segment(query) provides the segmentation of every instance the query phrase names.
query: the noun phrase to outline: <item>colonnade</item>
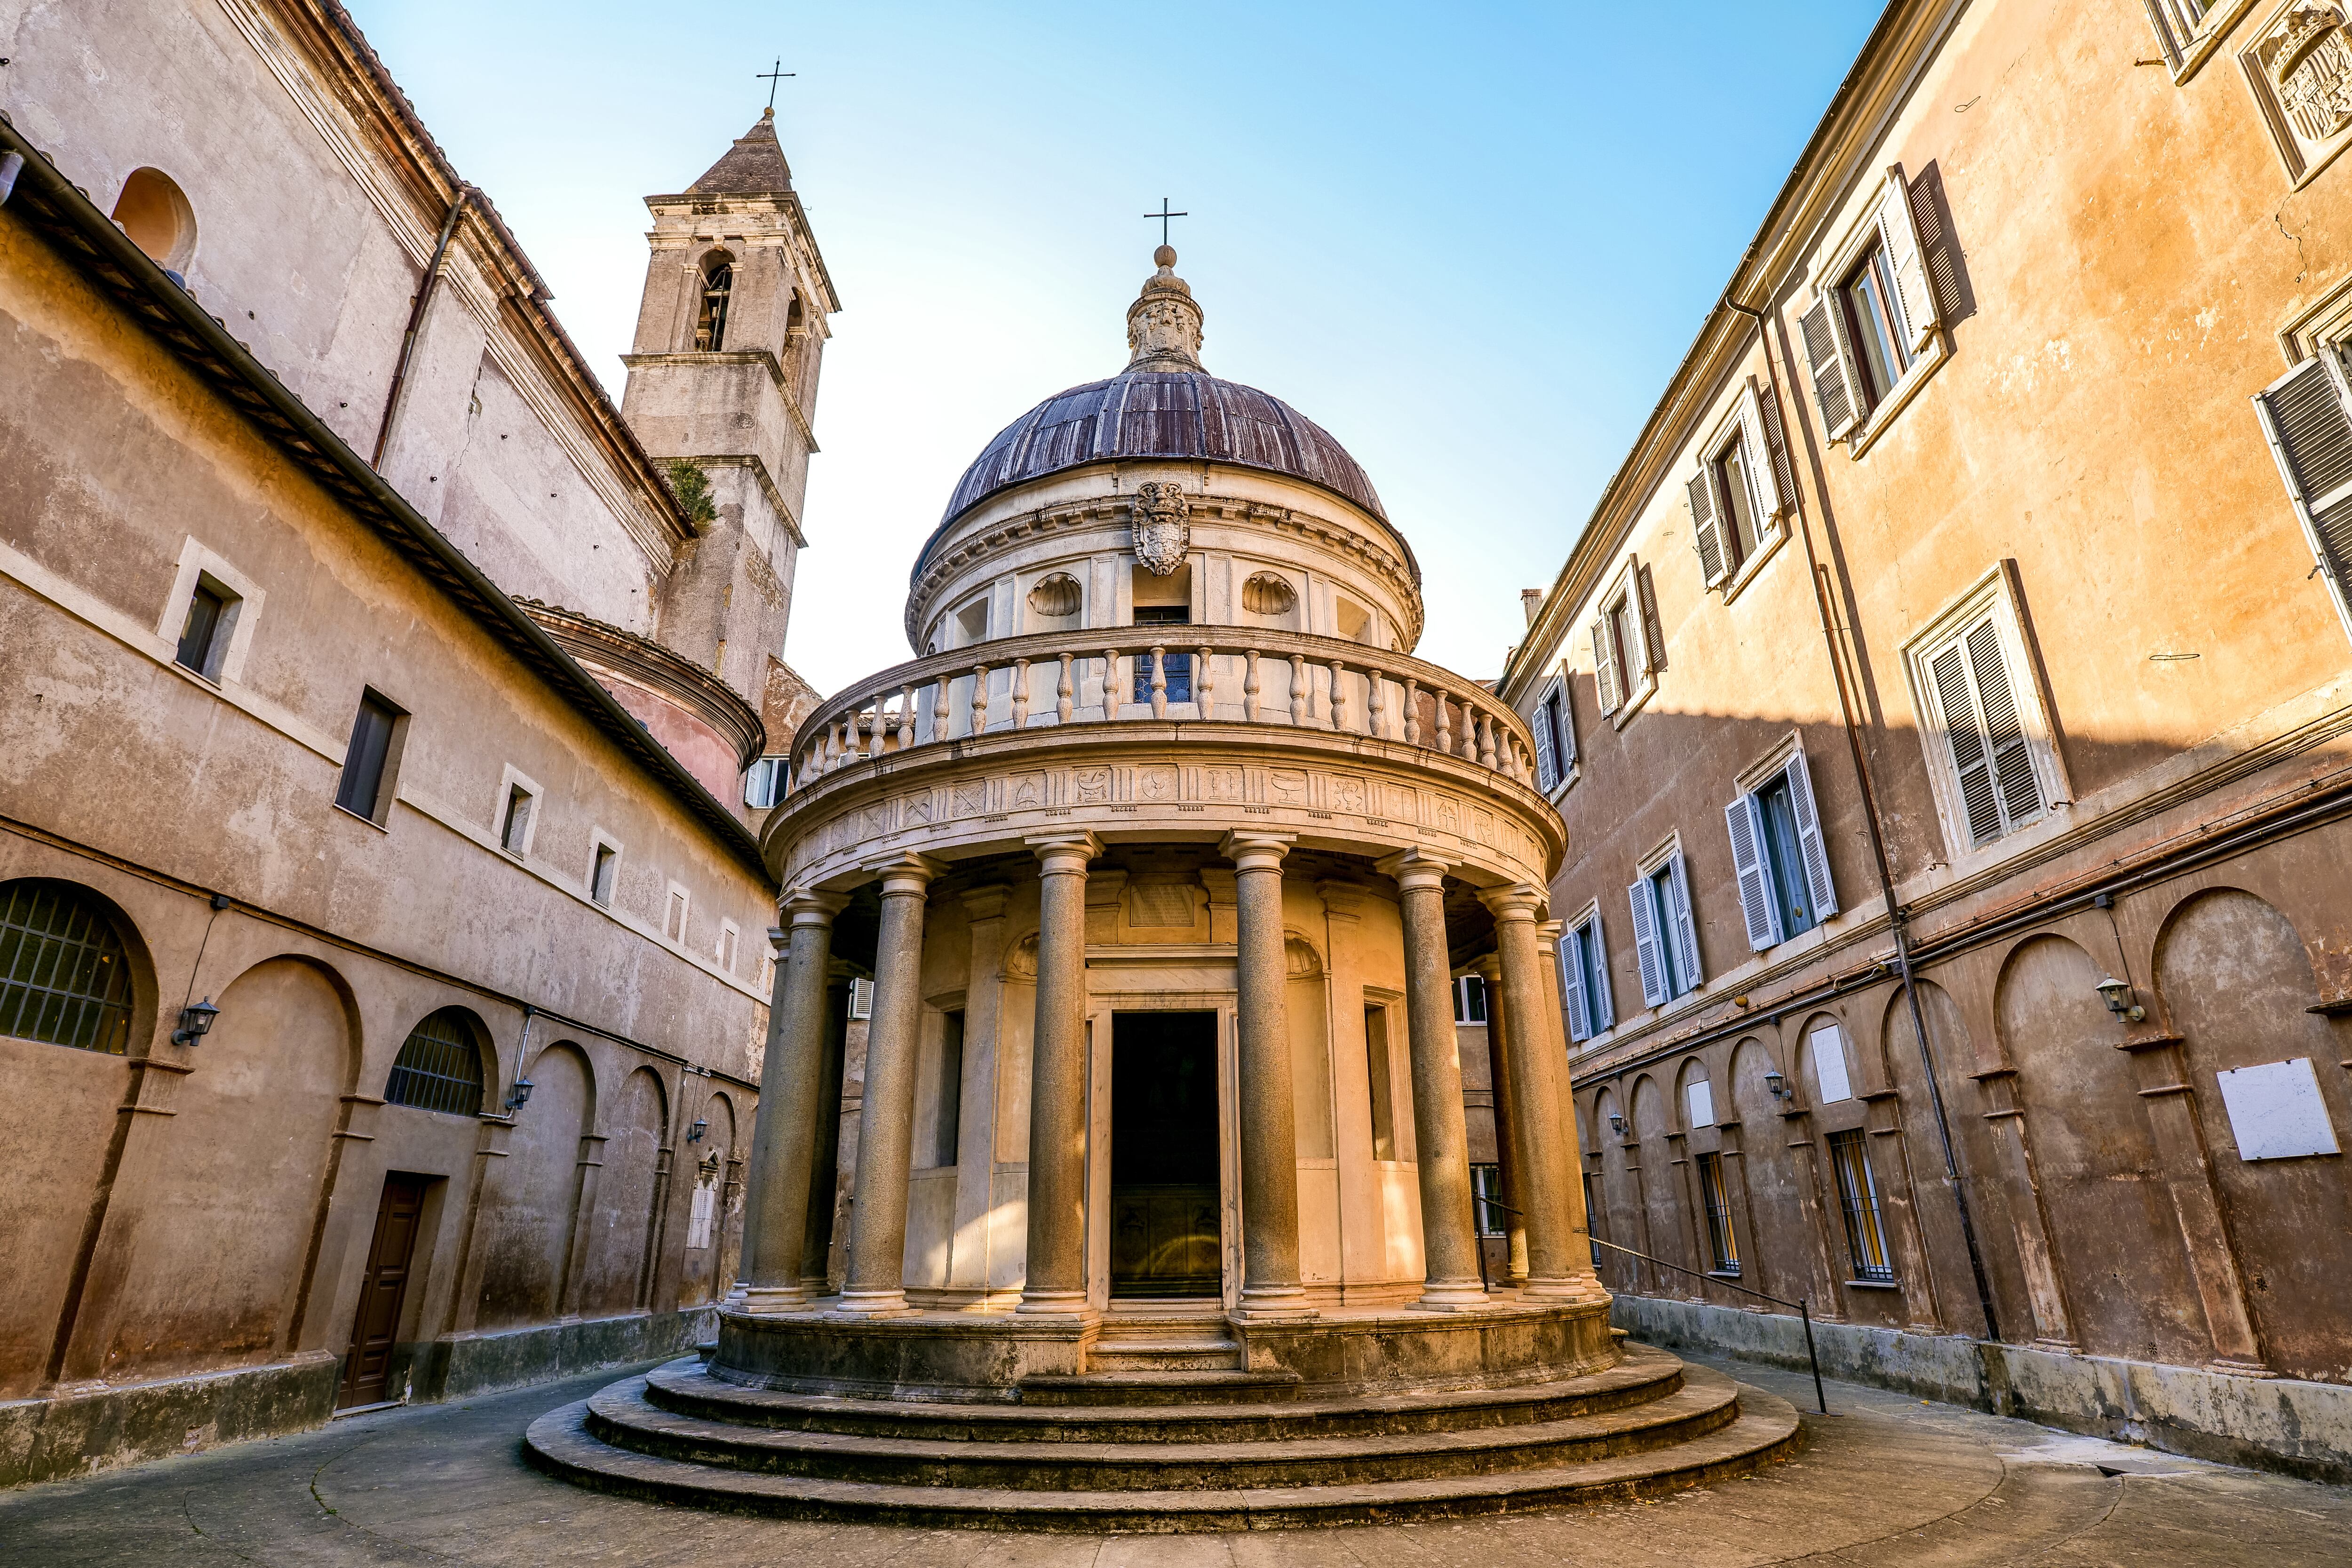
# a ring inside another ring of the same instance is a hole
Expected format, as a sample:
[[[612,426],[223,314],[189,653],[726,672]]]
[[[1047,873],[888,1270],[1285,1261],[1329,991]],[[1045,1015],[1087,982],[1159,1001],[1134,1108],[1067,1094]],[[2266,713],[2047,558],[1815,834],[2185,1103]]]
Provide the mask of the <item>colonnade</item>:
[[[1512,1282],[1528,1300],[1597,1301],[1605,1297],[1591,1266],[1552,949],[1559,926],[1536,922],[1541,890],[1520,883],[1479,893],[1495,920],[1496,952],[1487,962],[1498,1129],[1512,1223]],[[1292,835],[1231,831],[1219,849],[1236,867],[1237,1052],[1243,1270],[1237,1313],[1247,1320],[1312,1316],[1301,1276],[1292,1057],[1287,1016],[1282,874]],[[1025,1277],[1018,1313],[1082,1315],[1087,1309],[1087,1083],[1085,883],[1101,842],[1083,830],[1030,838],[1042,879],[1031,1091]],[[802,889],[788,894],[747,1194],[743,1307],[761,1313],[802,1310],[824,1287],[803,1264],[813,1214],[812,1173],[824,1102],[832,924],[846,897]],[[869,865],[880,883],[881,910],[842,1313],[872,1317],[907,1311],[904,1267],[927,890],[943,865],[915,852]],[[1479,1268],[1444,899],[1447,862],[1414,848],[1378,862],[1400,889],[1411,1075],[1425,1271],[1422,1309],[1467,1311],[1488,1304]]]

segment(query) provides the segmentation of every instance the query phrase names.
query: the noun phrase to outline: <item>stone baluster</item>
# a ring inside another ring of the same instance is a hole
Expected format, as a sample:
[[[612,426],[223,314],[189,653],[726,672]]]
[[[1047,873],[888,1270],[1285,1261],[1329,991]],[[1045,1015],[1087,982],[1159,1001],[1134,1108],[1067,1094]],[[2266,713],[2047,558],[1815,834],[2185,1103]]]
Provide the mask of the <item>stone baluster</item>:
[[[1418,745],[1421,738],[1421,728],[1418,712],[1418,679],[1410,677],[1404,681],[1402,697],[1403,741],[1409,745]]]
[[[885,1314],[905,1310],[904,1258],[921,1005],[921,964],[928,885],[940,868],[938,862],[910,852],[872,867],[882,878],[874,1002],[869,1024],[854,1193],[853,1226],[840,1310],[861,1314]]]
[[[1435,749],[1442,754],[1451,755],[1452,752],[1451,717],[1447,692],[1443,689],[1432,689],[1435,712]]]
[[[1311,683],[1307,672],[1307,663],[1303,655],[1294,654],[1291,658],[1292,675],[1290,689],[1290,721],[1295,725],[1303,726],[1312,722],[1311,700]]]
[[[1203,720],[1213,720],[1215,716],[1214,696],[1216,686],[1212,650],[1205,646],[1196,649],[1193,675],[1194,698],[1199,717]]]
[[[1496,735],[1496,720],[1492,713],[1482,713],[1480,717],[1481,725],[1478,761],[1490,771],[1497,768]]]
[[[1244,1278],[1238,1310],[1243,1317],[1305,1315],[1299,1262],[1296,1137],[1292,1052],[1286,1013],[1287,970],[1283,914],[1282,866],[1294,840],[1291,835],[1228,832],[1219,851],[1236,865],[1236,968],[1238,1030],[1238,1084]]]
[[[1367,672],[1369,690],[1369,713],[1368,732],[1377,738],[1387,739],[1387,703],[1384,673],[1374,668]]]
[[[915,744],[916,703],[914,688],[910,682],[900,687],[898,712],[894,727],[896,736],[894,751],[904,752]]]
[[[934,679],[930,686],[933,700],[929,740],[935,743],[947,739],[950,722],[951,697],[951,685],[945,674]]]
[[[1073,655],[1066,651],[1059,656],[1059,674],[1056,689],[1056,721],[1059,725],[1072,722],[1075,702],[1075,691],[1073,680]]]
[[[1086,1212],[1088,1060],[1086,1021],[1086,899],[1088,862],[1102,851],[1092,833],[1034,837],[1027,841],[1041,860],[1037,973],[1031,1056],[1025,1274],[1019,1313],[1080,1313],[1086,1309]]]
[[[1104,717],[1107,721],[1118,718],[1123,696],[1118,684],[1120,655],[1117,649],[1106,649],[1103,655],[1104,664],[1103,689]]]
[[[1245,721],[1254,724],[1261,722],[1261,708],[1262,688],[1259,664],[1261,655],[1257,648],[1249,648],[1245,655],[1245,671],[1244,689],[1244,714]]]
[[[824,1103],[832,922],[846,898],[800,888],[788,894],[781,906],[789,926],[777,967],[746,1195],[742,1256],[747,1310],[771,1312],[793,1310],[806,1304],[802,1263],[808,1220],[814,1156],[823,1117],[839,1110]]]
[[[1431,1310],[1456,1310],[1486,1304],[1469,1178],[1468,1149],[1444,905],[1444,863],[1416,848],[1390,856],[1376,868],[1396,880],[1401,897],[1418,1183],[1424,1245],[1425,1283],[1419,1305]]]
[[[983,663],[972,667],[973,688],[971,700],[969,734],[973,737],[981,736],[987,730],[990,697],[989,690],[990,667]]]
[[[1335,731],[1347,731],[1350,728],[1349,691],[1347,688],[1345,665],[1336,658],[1329,664],[1329,700],[1328,718],[1328,726]]]
[[[1528,1238],[1528,1297],[1587,1300],[1606,1300],[1592,1272],[1587,1237],[1577,1229],[1580,1169],[1564,1087],[1568,1063],[1555,1013],[1547,1020],[1547,994],[1534,914],[1543,897],[1541,889],[1524,883],[1485,890],[1479,896],[1493,913],[1501,983],[1499,997],[1490,996],[1490,1013],[1499,998],[1507,1022],[1512,1106],[1526,1159],[1515,1178],[1515,1201],[1523,1209]]]
[[[1030,661],[1024,658],[1015,660],[1011,679],[1012,686],[1012,725],[1016,731],[1026,727],[1030,701],[1029,675]]]
[[[1150,648],[1151,674],[1150,689],[1152,716],[1156,720],[1165,719],[1168,705],[1166,692],[1167,680],[1165,649],[1164,645],[1155,645]]]

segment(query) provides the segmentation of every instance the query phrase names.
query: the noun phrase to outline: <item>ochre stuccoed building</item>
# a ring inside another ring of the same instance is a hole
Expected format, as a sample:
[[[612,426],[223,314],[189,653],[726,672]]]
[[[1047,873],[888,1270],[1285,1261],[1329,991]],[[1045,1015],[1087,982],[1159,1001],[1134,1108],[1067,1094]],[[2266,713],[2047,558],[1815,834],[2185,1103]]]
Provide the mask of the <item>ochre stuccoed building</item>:
[[[1535,730],[1544,787],[1568,821],[1570,856],[1551,885],[1594,1235],[1715,1280],[1610,1257],[1621,1321],[1647,1337],[1802,1353],[1791,1309],[1728,1288],[1808,1300],[1832,1365],[2051,1422],[2339,1478],[2352,1469],[2351,1133],[2352,620],[2352,435],[2342,345],[2352,333],[2352,174],[2330,162],[2352,137],[2352,47],[2339,9],[2309,4],[1935,3],[1891,5],[1538,609],[1500,689]]]
[[[323,1421],[333,1408],[464,1393],[692,1342],[739,1266],[741,1191],[769,997],[775,892],[754,837],[773,793],[765,734],[786,736],[813,696],[782,661],[820,353],[836,300],[765,117],[686,193],[652,197],[654,250],[627,397],[615,407],[548,310],[546,289],[486,197],[452,171],[340,6],[314,0],[34,9],[5,37],[0,222],[0,1483]]]

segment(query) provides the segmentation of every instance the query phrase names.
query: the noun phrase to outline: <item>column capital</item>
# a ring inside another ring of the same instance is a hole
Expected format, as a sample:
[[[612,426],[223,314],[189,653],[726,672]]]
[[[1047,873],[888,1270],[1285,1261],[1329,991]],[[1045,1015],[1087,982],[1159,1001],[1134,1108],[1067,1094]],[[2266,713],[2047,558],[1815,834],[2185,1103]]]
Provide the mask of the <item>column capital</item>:
[[[1535,929],[1539,952],[1549,957],[1556,952],[1558,942],[1566,926],[1566,922],[1559,920],[1549,920],[1537,922]]]
[[[1374,869],[1395,880],[1402,892],[1428,888],[1442,888],[1443,879],[1452,868],[1451,863],[1424,848],[1413,847],[1396,852],[1376,862]]]
[[[1084,873],[1092,860],[1102,856],[1103,847],[1097,836],[1090,831],[1077,831],[1026,836],[1023,841],[1036,856],[1045,875]]]
[[[789,936],[785,928],[781,926],[771,926],[766,932],[766,938],[772,951],[780,955],[785,951],[789,944]]]
[[[1490,989],[1499,982],[1500,958],[1498,953],[1489,952],[1472,960],[1468,967],[1486,982]]]
[[[1003,919],[1010,895],[1010,887],[1001,883],[991,883],[971,888],[963,893],[961,900],[971,922],[978,923]]]
[[[1480,889],[1476,895],[1500,922],[1533,920],[1535,912],[1545,901],[1544,890],[1529,883],[1515,883],[1497,888]]]
[[[904,851],[864,863],[864,868],[881,879],[883,896],[921,896],[930,883],[945,868],[943,863],[934,858],[912,851]]]
[[[1234,862],[1240,871],[1277,870],[1296,842],[1296,834],[1230,830],[1219,845],[1219,855]]]
[[[788,925],[829,925],[848,901],[848,895],[821,891],[812,887],[800,887],[787,890],[780,903],[780,910],[788,917]],[[772,942],[778,933],[772,933]]]

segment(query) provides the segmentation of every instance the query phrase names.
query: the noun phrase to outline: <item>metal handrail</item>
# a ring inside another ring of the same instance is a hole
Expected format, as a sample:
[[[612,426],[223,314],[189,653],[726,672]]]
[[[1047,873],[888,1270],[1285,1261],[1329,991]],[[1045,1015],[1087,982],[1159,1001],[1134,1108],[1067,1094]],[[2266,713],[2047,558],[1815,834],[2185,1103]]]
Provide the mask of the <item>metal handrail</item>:
[[[1336,637],[1262,628],[1150,624],[1033,634],[982,642],[876,673],[823,702],[802,724],[791,742],[789,784],[796,789],[841,766],[998,731],[1170,716],[1171,708],[1192,706],[1202,719],[1358,734],[1433,750],[1531,784],[1535,774],[1533,735],[1521,717],[1477,681],[1408,656]],[[1182,701],[1168,692],[1171,674],[1192,689]],[[1142,700],[1128,700],[1131,682],[1149,690]],[[1002,675],[1009,689],[992,693],[992,677]]]
[[[1799,1311],[1803,1324],[1810,1364],[1820,1413],[1828,1414],[1808,1304],[1805,1299],[1791,1300],[1730,1282],[1717,1275],[1694,1270],[1587,1234],[1592,1245],[1641,1259],[1660,1267],[1777,1304],[1793,1307]]]

